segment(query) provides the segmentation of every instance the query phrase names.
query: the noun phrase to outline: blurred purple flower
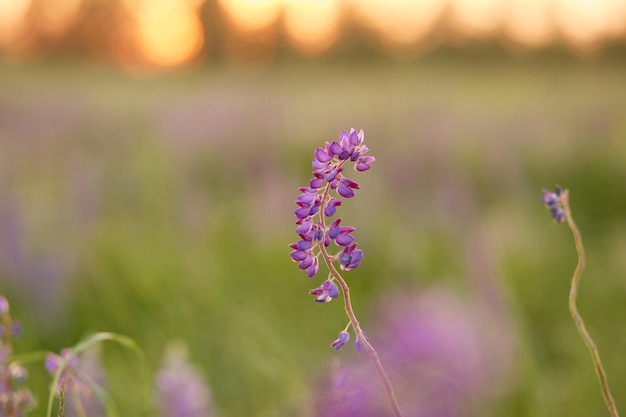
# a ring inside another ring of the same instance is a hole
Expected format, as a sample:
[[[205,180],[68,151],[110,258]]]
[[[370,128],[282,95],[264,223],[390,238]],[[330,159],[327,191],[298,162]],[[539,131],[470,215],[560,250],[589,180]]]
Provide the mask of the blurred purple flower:
[[[558,223],[565,221],[566,216],[561,199],[563,194],[563,189],[558,185],[554,193],[544,189],[542,199],[544,206],[550,210],[552,216],[556,221]]]
[[[209,417],[214,414],[211,398],[211,393],[201,374],[189,363],[186,349],[181,345],[169,345],[164,354],[162,368],[158,373],[155,380],[161,411],[161,417]]]
[[[408,293],[392,294],[382,304],[377,315],[381,319],[373,332],[377,342],[377,350],[393,383],[405,417],[454,417],[467,415],[467,407],[480,406],[486,400],[498,394],[510,379],[510,368],[513,356],[513,342],[511,333],[506,331],[505,324],[482,309],[482,305],[464,299],[445,289],[434,289],[418,295]],[[366,357],[357,354],[352,360],[333,370],[333,380],[329,384],[326,377],[319,386],[314,407],[314,416],[335,417],[357,416],[362,417],[379,417],[389,415],[388,406],[381,387],[377,386],[377,378]]]

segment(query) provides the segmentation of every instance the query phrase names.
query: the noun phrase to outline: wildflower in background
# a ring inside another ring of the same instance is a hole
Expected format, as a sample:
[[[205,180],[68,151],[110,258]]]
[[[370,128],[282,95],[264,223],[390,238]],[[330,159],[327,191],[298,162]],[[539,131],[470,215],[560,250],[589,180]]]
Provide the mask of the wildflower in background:
[[[95,348],[82,352],[80,358],[73,354],[71,348],[63,348],[59,355],[52,353],[47,355],[44,365],[49,374],[54,376],[64,360],[67,361],[55,389],[58,396],[63,390],[66,417],[83,416],[97,417],[105,415],[103,405],[94,392],[90,384],[104,385],[104,376],[100,363],[100,350]]]
[[[0,417],[21,417],[36,406],[36,401],[30,390],[24,386],[28,375],[26,369],[19,363],[13,360],[12,337],[20,334],[21,330],[12,319],[9,312],[10,308],[8,301],[4,296],[0,294]]]
[[[510,323],[492,315],[492,311],[481,302],[468,300],[466,295],[457,294],[450,289],[440,287],[413,293],[409,292],[388,294],[378,308],[378,322],[372,331],[373,337],[380,341],[377,345],[378,354],[390,365],[386,368],[394,376],[394,387],[404,405],[403,412],[405,417],[459,417],[468,415],[468,406],[479,410],[491,400],[506,392],[505,388],[511,381],[515,341],[514,334],[506,330],[512,327]],[[315,387],[313,417],[376,417],[389,415],[384,397],[375,383],[377,374],[368,363],[366,356],[358,355],[340,364],[335,364],[323,373]],[[498,337],[486,336],[484,328],[492,329]]]
[[[201,374],[189,363],[187,352],[183,345],[175,344],[167,347],[164,354],[162,366],[155,379],[158,401],[160,405],[161,417],[209,417],[214,415],[211,399],[211,393]]]
[[[559,186],[557,186],[555,192],[551,192],[547,190],[543,189],[543,195],[542,200],[545,207],[549,209],[553,218],[559,223],[563,222],[566,217],[563,205],[562,197],[563,195],[563,189]]]
[[[78,358],[73,355],[70,348],[64,348],[59,355],[53,353],[49,353],[46,358],[44,365],[49,374],[53,376],[55,375],[63,361],[67,360],[66,366],[61,373],[58,383],[57,389],[58,391],[63,384],[66,391],[71,391],[75,389],[79,389],[80,382],[78,381],[76,373],[78,365]]]

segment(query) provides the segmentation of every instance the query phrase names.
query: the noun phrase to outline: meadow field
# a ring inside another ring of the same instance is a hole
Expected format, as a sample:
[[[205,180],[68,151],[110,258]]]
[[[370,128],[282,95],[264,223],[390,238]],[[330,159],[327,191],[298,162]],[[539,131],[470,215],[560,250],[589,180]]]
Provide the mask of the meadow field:
[[[433,57],[405,63],[359,58],[336,61],[281,61],[260,72],[241,71],[222,64],[138,79],[112,68],[81,63],[47,62],[0,66],[0,293],[11,302],[11,315],[21,323],[22,335],[14,341],[15,353],[42,350],[57,352],[93,332],[106,331],[131,336],[146,354],[146,365],[114,344],[102,344],[98,365],[122,416],[158,416],[159,384],[153,381],[170,346],[186,346],[189,361],[212,395],[201,416],[386,416],[384,393],[365,355],[349,346],[338,352],[328,346],[347,323],[341,302],[315,303],[308,291],[322,284],[326,271],[311,279],[289,259],[289,244],[297,241],[293,213],[299,187],[308,185],[314,149],[349,128],[364,129],[366,142],[376,160],[368,172],[350,174],[362,188],[340,208],[343,221],[352,226],[364,258],[360,268],[345,273],[360,321],[387,367],[407,416],[485,416],[580,417],[607,415],[592,364],[569,315],[566,299],[577,258],[570,230],[553,221],[541,202],[542,188],[569,188],[573,214],[582,232],[588,257],[578,305],[600,350],[618,407],[626,414],[626,148],[626,80],[624,63],[604,60]],[[50,378],[39,364],[29,365],[29,383],[40,404],[30,415],[43,416]]]

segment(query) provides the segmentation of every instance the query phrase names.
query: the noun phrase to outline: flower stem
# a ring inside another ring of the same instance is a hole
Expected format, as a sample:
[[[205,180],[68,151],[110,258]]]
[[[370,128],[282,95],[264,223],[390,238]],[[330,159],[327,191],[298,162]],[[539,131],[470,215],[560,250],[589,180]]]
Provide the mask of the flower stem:
[[[402,413],[395,395],[392,384],[383,366],[375,349],[364,335],[351,303],[349,286],[336,268],[331,257],[328,253],[323,243],[320,247],[323,258],[333,277],[341,286],[344,297],[344,306],[346,314],[349,318],[350,324],[356,333],[356,337],[360,340],[374,365],[383,383],[391,409],[396,417],[403,417]],[[322,196],[322,203],[320,209],[320,224],[325,227],[325,220],[324,211],[329,190],[331,185],[327,185]]]
[[[619,417],[617,409],[614,400],[610,391],[606,374],[600,358],[599,352],[595,343],[587,330],[583,319],[578,311],[576,303],[579,285],[585,265],[585,254],[581,234],[572,217],[569,202],[569,195],[567,190],[562,197],[562,202],[566,217],[567,223],[573,235],[578,256],[578,262],[572,278],[571,287],[569,295],[569,309],[572,317],[577,327],[578,331],[590,354],[593,362],[595,371],[599,380],[604,400],[611,417]]]

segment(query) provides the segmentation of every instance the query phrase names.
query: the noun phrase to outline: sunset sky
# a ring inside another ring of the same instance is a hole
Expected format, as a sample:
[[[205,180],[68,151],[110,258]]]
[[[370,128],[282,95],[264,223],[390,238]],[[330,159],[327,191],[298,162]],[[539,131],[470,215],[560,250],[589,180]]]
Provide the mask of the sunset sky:
[[[271,42],[280,33],[297,53],[306,56],[324,53],[339,40],[347,27],[365,29],[385,48],[392,49],[409,45],[426,44],[444,30],[449,37],[459,41],[498,37],[527,48],[536,48],[562,41],[576,51],[592,50],[606,41],[626,39],[626,0],[312,0],[215,0],[229,30],[244,40],[262,37]],[[124,15],[123,24],[114,27],[131,51],[112,55],[121,61],[138,58],[157,67],[177,67],[211,54],[211,38],[205,34],[203,8],[206,0],[119,0],[118,12]],[[51,43],[85,18],[88,0],[0,0],[0,51],[7,57],[27,55],[34,42],[29,35],[35,27]]]

